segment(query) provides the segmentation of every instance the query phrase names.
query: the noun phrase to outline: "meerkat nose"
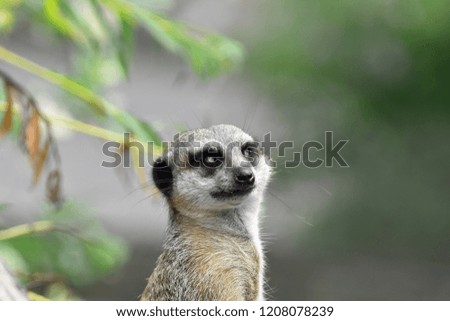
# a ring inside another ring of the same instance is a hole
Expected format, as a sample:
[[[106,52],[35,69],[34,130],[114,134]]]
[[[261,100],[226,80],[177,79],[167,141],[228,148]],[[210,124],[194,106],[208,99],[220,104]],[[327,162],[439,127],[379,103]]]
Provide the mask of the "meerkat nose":
[[[243,185],[250,186],[254,185],[255,179],[253,172],[251,168],[240,168],[235,174],[234,178],[236,183]]]

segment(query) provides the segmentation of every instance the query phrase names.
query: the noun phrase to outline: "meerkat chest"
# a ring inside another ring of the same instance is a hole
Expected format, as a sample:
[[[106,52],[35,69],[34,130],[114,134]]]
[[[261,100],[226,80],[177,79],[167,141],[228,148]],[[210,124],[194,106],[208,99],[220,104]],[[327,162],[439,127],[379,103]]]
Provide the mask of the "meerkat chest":
[[[187,257],[188,265],[194,265],[192,270],[197,271],[194,281],[198,285],[206,287],[205,292],[210,291],[213,298],[220,300],[257,300],[260,296],[260,256],[255,246],[251,240],[245,237],[219,233],[211,235],[204,235],[193,242],[189,256]]]

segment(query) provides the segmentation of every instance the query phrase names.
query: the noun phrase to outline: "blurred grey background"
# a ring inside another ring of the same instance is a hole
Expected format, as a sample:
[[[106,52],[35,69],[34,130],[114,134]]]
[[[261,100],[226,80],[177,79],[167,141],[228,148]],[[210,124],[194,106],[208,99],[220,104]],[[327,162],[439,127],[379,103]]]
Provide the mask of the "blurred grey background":
[[[140,32],[129,79],[108,90],[106,97],[146,120],[157,123],[164,138],[169,140],[180,126],[191,128],[226,122],[247,128],[257,138],[268,132],[278,141],[293,140],[297,151],[309,140],[324,141],[324,131],[333,131],[335,138],[351,140],[341,152],[351,167],[278,169],[266,196],[263,225],[268,261],[268,299],[281,300],[450,300],[450,149],[449,142],[450,30],[449,5],[442,1],[394,1],[369,1],[364,3],[324,1],[221,1],[191,0],[175,4],[168,14],[174,18],[198,24],[240,40],[246,48],[247,58],[241,69],[213,80],[199,80],[179,58],[163,50],[146,35]],[[79,200],[91,207],[110,231],[121,236],[131,247],[130,259],[121,270],[98,283],[78,290],[82,297],[89,300],[135,300],[142,290],[160,252],[167,220],[166,210],[160,197],[149,198],[123,171],[103,168],[102,141],[78,134],[60,132],[59,136],[65,196]],[[0,144],[0,195],[11,204],[8,214],[1,217],[9,225],[33,219],[42,198],[42,183],[35,189],[29,188],[31,173],[22,154],[13,142],[4,140]],[[2,45],[45,66],[62,71],[69,65],[69,49],[60,43],[37,37],[25,26],[7,37],[0,38]],[[45,93],[54,90],[53,86],[1,62],[0,67],[36,93],[37,97],[45,106]]]

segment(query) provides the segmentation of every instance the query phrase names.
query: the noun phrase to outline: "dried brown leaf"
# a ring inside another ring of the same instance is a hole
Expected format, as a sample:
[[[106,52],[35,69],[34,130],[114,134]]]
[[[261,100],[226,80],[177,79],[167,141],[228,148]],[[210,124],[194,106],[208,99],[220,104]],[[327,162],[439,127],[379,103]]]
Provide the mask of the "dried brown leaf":
[[[7,96],[7,108],[4,114],[4,116],[1,127],[0,128],[0,138],[1,138],[10,131],[12,127],[13,107],[12,87],[8,84],[5,84],[5,89]]]
[[[60,161],[56,143],[52,135],[50,124],[40,112],[37,103],[31,94],[19,84],[0,70],[0,79],[3,79],[4,85],[4,90],[7,96],[7,104],[2,123],[0,125],[0,138],[10,131],[12,127],[13,115],[13,105],[14,99],[21,112],[17,114],[22,123],[19,141],[29,158],[33,171],[33,185],[37,184],[42,175],[44,168],[47,163],[53,164],[52,168],[47,177],[46,185],[47,197],[54,205],[59,206],[63,201],[61,187]],[[44,142],[42,147],[40,142]],[[42,131],[43,127],[46,130]]]
[[[36,185],[39,180],[41,176],[44,165],[46,161],[49,149],[51,144],[51,140],[49,139],[48,138],[43,147],[39,152],[36,158],[32,159],[33,165],[34,174],[33,179],[33,185]]]
[[[56,169],[51,171],[48,175],[46,184],[47,196],[48,200],[54,204],[60,204],[62,200],[61,195],[60,184],[61,179],[59,170]]]
[[[34,108],[31,116],[26,128],[25,135],[25,142],[26,148],[30,156],[33,163],[35,163],[35,160],[39,152],[40,138],[40,129],[39,125],[40,121],[40,116],[38,110]]]

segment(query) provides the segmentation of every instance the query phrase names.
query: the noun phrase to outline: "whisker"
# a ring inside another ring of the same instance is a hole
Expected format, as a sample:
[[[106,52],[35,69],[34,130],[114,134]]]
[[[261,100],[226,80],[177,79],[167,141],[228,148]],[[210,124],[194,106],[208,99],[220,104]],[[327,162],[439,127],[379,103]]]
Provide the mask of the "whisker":
[[[140,204],[141,203],[149,199],[154,197],[155,196],[159,194],[159,191],[155,192],[136,202],[133,206],[133,208]]]
[[[123,197],[123,199],[125,199],[133,194],[138,191],[142,191],[150,186],[139,186],[132,189],[132,190],[126,193]]]
[[[317,186],[327,194],[330,196],[333,196],[333,194],[327,189],[323,186],[317,183],[316,184]]]
[[[278,196],[272,192],[273,191],[268,190],[268,193],[273,197],[279,201],[284,205],[291,211],[290,213],[301,220],[301,221],[309,226],[314,226],[313,224],[308,221],[305,217],[298,214],[296,214],[296,210],[295,210],[284,201]]]
[[[258,110],[259,105],[260,101],[260,97],[258,96],[253,108],[249,111],[250,115],[249,113],[250,118],[248,123],[247,125],[247,129],[243,131],[249,132],[252,130],[250,130],[253,124],[254,119]]]
[[[195,119],[199,122],[201,127],[204,128],[205,126],[205,124],[200,118],[193,108],[191,108],[191,111]]]

